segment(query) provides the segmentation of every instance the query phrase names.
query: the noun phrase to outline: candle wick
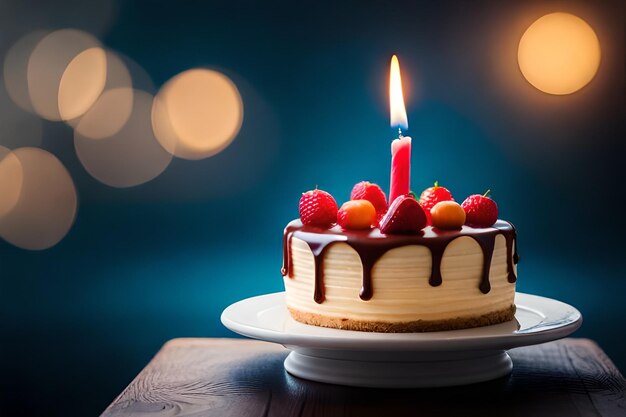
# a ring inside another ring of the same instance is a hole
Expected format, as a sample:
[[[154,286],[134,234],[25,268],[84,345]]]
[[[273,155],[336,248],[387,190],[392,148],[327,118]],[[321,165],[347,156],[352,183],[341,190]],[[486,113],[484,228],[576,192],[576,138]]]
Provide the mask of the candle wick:
[[[401,128],[398,128],[399,136],[399,138],[403,138],[403,136]]]

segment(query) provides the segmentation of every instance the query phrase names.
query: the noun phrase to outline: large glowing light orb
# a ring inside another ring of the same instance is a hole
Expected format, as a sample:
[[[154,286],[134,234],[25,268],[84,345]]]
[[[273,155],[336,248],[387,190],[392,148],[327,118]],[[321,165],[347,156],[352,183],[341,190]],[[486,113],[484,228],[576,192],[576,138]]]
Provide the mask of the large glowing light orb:
[[[240,130],[243,119],[243,102],[237,87],[226,75],[216,71],[205,69],[191,69],[177,75],[162,87],[154,102],[152,112],[152,124],[156,137],[164,148],[173,155],[181,158],[195,160],[210,157],[225,149],[234,139]]]
[[[570,94],[577,91],[589,83],[595,75],[599,67],[601,54],[599,41],[593,29],[585,21],[578,17],[568,13],[557,12],[545,15],[534,22],[523,35],[520,41],[518,51],[518,59],[520,70],[529,83],[541,91],[556,95]]]

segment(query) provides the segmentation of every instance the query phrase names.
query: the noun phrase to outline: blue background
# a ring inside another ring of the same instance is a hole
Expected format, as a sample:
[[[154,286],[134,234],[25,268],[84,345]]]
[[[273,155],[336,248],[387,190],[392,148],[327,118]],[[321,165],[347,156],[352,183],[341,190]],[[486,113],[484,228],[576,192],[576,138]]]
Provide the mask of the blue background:
[[[348,199],[352,184],[365,179],[389,187],[389,142],[387,85],[390,54],[400,56],[412,140],[412,187],[419,192],[437,180],[459,199],[491,188],[502,217],[517,224],[521,257],[518,290],[570,302],[581,310],[586,321],[576,335],[595,339],[622,370],[626,367],[626,353],[623,348],[626,280],[623,264],[625,220],[623,170],[625,130],[624,39],[624,4],[619,2],[411,2],[271,3],[136,1],[93,6],[70,2],[54,11],[21,5],[2,13],[17,26],[77,27],[96,33],[105,44],[135,60],[152,78],[143,80],[147,90],[157,88],[175,74],[193,67],[216,68],[231,77],[240,89],[245,107],[244,123],[237,139],[224,152],[203,161],[175,160],[161,176],[147,184],[129,189],[114,189],[101,184],[87,174],[74,154],[71,128],[59,123],[45,123],[42,146],[62,159],[76,182],[80,200],[77,221],[65,239],[53,248],[39,252],[24,251],[0,241],[0,371],[0,414],[75,415],[95,415],[103,410],[169,338],[182,336],[233,337],[219,322],[219,314],[229,304],[246,297],[281,290],[282,228],[296,215],[300,193],[317,186],[332,193],[339,203]],[[567,11],[583,17],[596,29],[604,55],[597,76],[589,85],[571,96],[551,96],[540,92],[525,81],[516,65],[516,45],[525,28],[538,17],[553,11]],[[3,51],[19,36],[2,39]]]

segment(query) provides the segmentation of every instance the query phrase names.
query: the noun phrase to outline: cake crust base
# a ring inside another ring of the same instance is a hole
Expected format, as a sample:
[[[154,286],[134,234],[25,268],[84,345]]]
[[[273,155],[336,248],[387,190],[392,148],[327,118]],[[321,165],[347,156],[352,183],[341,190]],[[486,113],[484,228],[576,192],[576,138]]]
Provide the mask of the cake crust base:
[[[330,317],[314,313],[304,312],[288,306],[289,312],[294,319],[299,322],[311,325],[339,329],[371,332],[394,333],[425,332],[463,329],[470,328],[479,327],[507,322],[513,319],[516,309],[514,304],[508,308],[482,315],[468,317],[429,321],[430,320],[421,320],[406,322],[396,322],[366,321],[343,318]]]

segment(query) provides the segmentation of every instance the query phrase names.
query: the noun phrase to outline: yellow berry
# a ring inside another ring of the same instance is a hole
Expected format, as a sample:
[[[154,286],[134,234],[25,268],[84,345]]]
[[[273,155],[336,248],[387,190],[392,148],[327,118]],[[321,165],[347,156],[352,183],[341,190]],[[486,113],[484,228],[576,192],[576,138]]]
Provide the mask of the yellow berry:
[[[369,229],[374,223],[376,219],[376,210],[373,204],[367,200],[352,200],[343,204],[339,210],[337,217],[338,224],[345,229]]]
[[[465,222],[466,215],[464,210],[457,202],[451,201],[442,201],[433,206],[430,212],[433,226],[440,229],[460,229]]]

